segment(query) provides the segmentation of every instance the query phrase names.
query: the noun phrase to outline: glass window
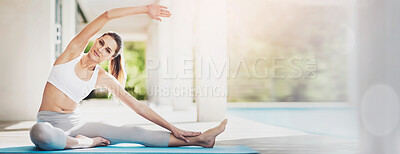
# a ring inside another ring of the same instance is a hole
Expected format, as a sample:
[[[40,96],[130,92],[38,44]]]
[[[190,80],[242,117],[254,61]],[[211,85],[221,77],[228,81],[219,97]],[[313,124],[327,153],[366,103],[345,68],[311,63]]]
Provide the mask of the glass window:
[[[62,30],[61,32],[62,24],[62,7],[61,0],[56,0],[55,3],[56,7],[55,8],[55,32],[56,36],[55,41],[55,59],[56,59],[61,55],[62,51]]]
[[[316,3],[310,4],[301,4],[303,2],[251,0],[231,0],[227,2],[228,28],[228,55],[229,59],[228,96],[228,102],[343,102],[347,100],[346,90],[347,74],[347,52],[351,43],[352,30],[350,24],[351,11],[347,4],[320,4]]]

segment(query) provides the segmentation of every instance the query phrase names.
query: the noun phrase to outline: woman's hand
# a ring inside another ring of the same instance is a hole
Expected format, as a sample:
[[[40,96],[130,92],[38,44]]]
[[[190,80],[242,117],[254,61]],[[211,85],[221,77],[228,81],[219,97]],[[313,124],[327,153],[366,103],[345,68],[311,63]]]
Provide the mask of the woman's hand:
[[[157,4],[149,4],[151,5],[146,5],[147,10],[147,14],[153,19],[158,20],[161,22],[161,18],[159,17],[170,17],[171,15],[170,11],[166,10],[169,9],[165,6],[164,6]]]
[[[201,134],[201,132],[194,132],[182,130],[178,128],[177,129],[176,127],[172,129],[172,131],[173,135],[177,138],[186,141],[184,142],[189,142],[189,140],[184,137],[193,137],[197,136]]]

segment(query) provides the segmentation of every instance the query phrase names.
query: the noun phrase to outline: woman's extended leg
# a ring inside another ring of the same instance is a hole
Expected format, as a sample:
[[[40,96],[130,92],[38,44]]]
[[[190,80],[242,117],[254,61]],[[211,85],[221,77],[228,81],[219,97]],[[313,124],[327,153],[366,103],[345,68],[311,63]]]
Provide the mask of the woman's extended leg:
[[[136,143],[141,144],[147,146],[156,146],[161,147],[168,146],[169,136],[170,138],[170,133],[166,131],[157,131],[144,129],[140,127],[127,125],[125,126],[115,126],[100,122],[88,122],[76,127],[71,129],[67,132],[70,136],[74,136],[82,135],[90,138],[99,137],[103,137],[110,141],[110,144],[127,143]]]
[[[155,146],[159,147],[176,146],[193,146],[214,147],[215,137],[224,131],[227,122],[225,119],[220,125],[214,128],[208,130],[200,135],[196,137],[186,137],[189,139],[188,143],[174,137],[170,132],[164,131],[157,131],[144,129],[140,127],[132,126],[124,126],[120,127],[102,123],[89,122],[79,127],[70,130],[69,133],[72,136],[82,135],[86,136],[90,138],[100,136],[105,138],[111,142],[111,144],[124,143],[136,143],[141,144],[145,146]]]

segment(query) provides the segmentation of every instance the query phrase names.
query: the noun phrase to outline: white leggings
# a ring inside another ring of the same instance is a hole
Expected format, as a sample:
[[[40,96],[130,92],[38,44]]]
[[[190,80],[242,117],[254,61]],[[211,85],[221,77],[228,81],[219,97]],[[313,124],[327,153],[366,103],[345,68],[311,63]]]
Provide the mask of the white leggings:
[[[141,144],[145,146],[167,147],[169,142],[170,132],[164,131],[157,131],[144,129],[140,127],[127,125],[125,126],[115,126],[100,122],[81,122],[80,119],[79,111],[75,111],[74,113],[61,113],[49,111],[40,111],[37,116],[37,123],[30,129],[30,137],[35,146],[45,150],[57,150],[64,149],[66,145],[67,136],[75,137],[77,135],[83,135],[89,137],[102,137],[108,139],[112,144],[123,143],[134,143]]]

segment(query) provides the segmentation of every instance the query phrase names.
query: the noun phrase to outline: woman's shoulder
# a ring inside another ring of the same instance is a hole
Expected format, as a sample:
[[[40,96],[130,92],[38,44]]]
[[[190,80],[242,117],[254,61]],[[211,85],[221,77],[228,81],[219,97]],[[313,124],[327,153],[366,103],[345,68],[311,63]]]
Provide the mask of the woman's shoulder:
[[[111,74],[105,70],[105,69],[100,66],[99,65],[99,70],[98,74],[99,78],[104,79],[115,79],[115,77]]]
[[[68,54],[65,52],[63,52],[56,60],[53,65],[53,66],[67,63],[77,58],[78,57],[80,57],[83,53]]]
[[[101,76],[101,78],[105,77],[105,76],[108,72],[103,68],[101,66],[97,66],[99,67],[98,71],[99,70],[98,74],[100,78]]]
[[[98,78],[97,79],[96,88],[105,87],[111,86],[112,85],[116,82],[118,82],[115,77],[106,71],[106,70],[99,66]]]
[[[70,43],[62,53],[56,60],[54,64],[55,65],[63,64],[68,62],[82,55],[84,50],[86,46],[77,45],[76,43]]]

